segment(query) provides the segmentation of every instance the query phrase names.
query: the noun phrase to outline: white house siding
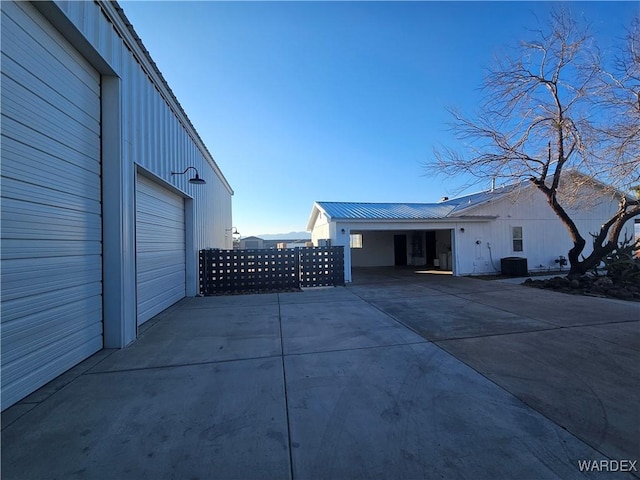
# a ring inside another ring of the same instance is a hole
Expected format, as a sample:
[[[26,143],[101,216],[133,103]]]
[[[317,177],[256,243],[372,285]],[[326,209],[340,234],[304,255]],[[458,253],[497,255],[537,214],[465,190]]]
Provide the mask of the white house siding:
[[[97,118],[101,119],[95,192],[107,192],[95,206],[103,224],[85,228],[84,234],[101,229],[102,259],[97,261],[98,271],[102,264],[102,292],[99,283],[86,281],[86,290],[97,285],[95,295],[102,296],[102,343],[107,347],[124,347],[136,338],[135,193],[136,176],[142,171],[178,191],[185,201],[186,295],[197,293],[197,251],[209,247],[231,248],[231,188],[174,96],[131,31],[116,4],[72,1],[18,2],[3,1],[2,54],[12,48],[4,39],[11,30],[5,29],[5,11],[21,10],[38,19],[40,26],[52,35],[66,40],[96,72],[96,80],[100,86]],[[3,265],[3,300],[27,278],[21,271],[18,276],[4,277],[7,271]],[[172,177],[171,171],[182,171],[189,165],[197,168],[206,185],[189,185],[190,174]],[[49,375],[3,400],[3,409],[53,377]],[[100,240],[85,240],[76,251],[84,249],[100,257]],[[45,263],[40,276],[55,284],[61,277]],[[46,159],[30,171],[34,181],[45,176]],[[66,176],[59,170],[61,191],[77,184],[72,176]],[[2,175],[11,168],[4,150],[13,148],[3,137]],[[67,368],[93,353],[86,350],[67,364]],[[42,330],[34,334],[46,344],[48,334]],[[12,88],[5,89],[5,63],[3,55],[3,95]],[[39,204],[37,215],[47,216],[46,207]],[[22,310],[35,308],[36,303],[15,309],[17,315]],[[77,90],[69,82],[65,87],[70,95]],[[31,50],[17,54],[23,59],[32,56]],[[23,338],[26,333],[17,329],[14,339]],[[36,367],[24,372],[24,376],[37,374]],[[3,114],[11,104],[3,98]],[[3,396],[8,377],[3,371]],[[3,304],[3,321],[9,318],[7,310]],[[43,97],[43,89],[34,91],[35,97]],[[99,332],[84,337],[101,339]],[[7,257],[4,250],[9,244],[3,240],[3,259]],[[86,321],[86,316],[77,315],[76,321]],[[3,180],[2,192],[10,192]],[[10,350],[3,344],[3,355]],[[3,210],[3,234],[6,226]],[[28,31],[34,27],[21,24]],[[90,119],[80,125],[89,126]],[[8,332],[3,328],[4,341]],[[48,80],[51,75],[39,75]]]
[[[102,348],[102,293],[100,145],[100,75],[30,4],[2,2],[2,185],[2,220],[1,261],[2,283],[1,396],[3,409]]]
[[[320,212],[317,217],[315,221],[314,227],[311,232],[311,240],[315,246],[319,246],[319,240],[331,239],[330,223],[324,213]]]
[[[394,266],[394,238],[392,232],[380,231],[368,231],[352,230],[351,233],[360,233],[363,237],[362,248],[351,248],[351,258],[352,266],[357,267],[390,266]]]
[[[497,215],[497,219],[489,224],[478,224],[474,226],[465,226],[465,233],[457,232],[458,252],[473,252],[473,255],[459,258],[461,274],[477,274],[500,271],[500,258],[513,256],[527,258],[528,268],[532,271],[558,270],[559,266],[555,261],[560,255],[566,257],[572,244],[568,231],[548,205],[543,195],[532,187],[517,194],[473,209],[472,215]],[[567,208],[568,213],[574,220],[587,242],[584,254],[588,255],[592,250],[590,232],[598,232],[603,222],[612,216],[617,207],[617,201],[604,197],[598,204],[589,204],[583,208]],[[523,252],[513,251],[512,231],[513,226],[521,226],[523,230]],[[631,223],[626,228],[631,234]],[[480,239],[481,245],[475,244]]]

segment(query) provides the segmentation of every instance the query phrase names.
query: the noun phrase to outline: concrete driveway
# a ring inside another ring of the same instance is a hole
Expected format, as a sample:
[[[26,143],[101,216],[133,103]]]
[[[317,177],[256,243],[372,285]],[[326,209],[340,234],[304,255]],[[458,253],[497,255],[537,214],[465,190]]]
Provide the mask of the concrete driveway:
[[[126,349],[100,352],[2,414],[2,479],[390,479],[447,478],[502,479],[639,478],[640,438],[640,303],[571,296],[511,284],[391,269],[358,270],[348,288],[317,289],[294,293],[186,299],[146,324],[140,339]],[[637,470],[631,473],[580,472],[579,462],[597,461],[597,469]]]

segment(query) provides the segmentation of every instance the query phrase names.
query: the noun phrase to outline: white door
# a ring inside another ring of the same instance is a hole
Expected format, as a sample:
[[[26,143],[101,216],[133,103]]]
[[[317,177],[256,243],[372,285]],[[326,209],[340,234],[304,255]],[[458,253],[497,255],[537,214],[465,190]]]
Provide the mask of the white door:
[[[136,194],[136,258],[137,280],[137,312],[138,326],[186,296],[185,245],[185,222],[183,198],[144,176],[138,175]]]
[[[2,71],[1,118],[1,301],[1,397],[3,410],[102,348],[102,249],[100,157],[100,76],[82,56],[27,2],[3,2],[1,26]]]

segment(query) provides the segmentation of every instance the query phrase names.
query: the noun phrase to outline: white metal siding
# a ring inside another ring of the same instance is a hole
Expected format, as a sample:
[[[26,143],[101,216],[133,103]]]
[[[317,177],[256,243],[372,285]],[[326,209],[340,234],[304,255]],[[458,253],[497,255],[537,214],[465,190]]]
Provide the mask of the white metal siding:
[[[185,285],[186,274],[185,269],[185,228],[184,199],[153,181],[143,176],[138,176],[136,195],[136,251],[138,324],[140,325],[184,297],[186,292]]]
[[[138,46],[122,39],[121,25],[116,25],[106,17],[105,12],[112,14],[113,4],[98,4],[94,2],[56,1],[56,3],[122,80],[122,119],[123,161],[127,166],[135,163],[194,198],[194,224],[192,254],[203,248],[232,248],[232,190],[197,135],[195,130],[184,113],[157,76],[138,55]],[[201,177],[207,181],[206,186],[188,184],[189,175],[171,176],[170,171],[182,171],[189,166],[196,166]]]
[[[1,152],[2,158],[1,307],[2,337],[1,341],[2,409],[6,408],[102,348],[102,297],[100,139],[100,76],[60,34],[28,3],[2,2],[2,77]]]

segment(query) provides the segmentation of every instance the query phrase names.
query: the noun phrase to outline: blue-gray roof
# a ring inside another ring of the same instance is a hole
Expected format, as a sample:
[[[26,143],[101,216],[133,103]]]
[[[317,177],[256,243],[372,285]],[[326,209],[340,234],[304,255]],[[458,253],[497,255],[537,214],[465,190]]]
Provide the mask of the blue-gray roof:
[[[332,219],[362,219],[385,220],[433,220],[456,216],[466,209],[495,199],[513,190],[516,185],[511,185],[484,192],[477,193],[435,203],[378,203],[356,202],[317,202],[318,206]]]
[[[317,202],[320,207],[333,219],[432,219],[442,218],[448,215],[455,207],[438,204],[402,203],[368,203],[346,202]]]
[[[479,205],[496,199],[519,188],[521,188],[529,185],[529,182],[523,182],[519,184],[513,184],[495,188],[495,189],[467,195],[438,203],[441,205],[449,205],[454,207],[454,210],[449,214],[456,214],[465,209],[470,207]]]

